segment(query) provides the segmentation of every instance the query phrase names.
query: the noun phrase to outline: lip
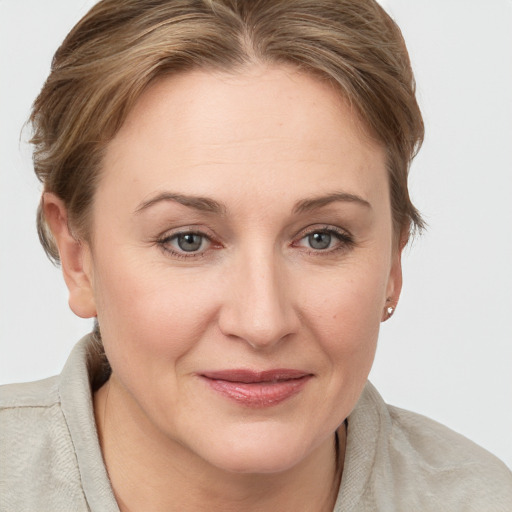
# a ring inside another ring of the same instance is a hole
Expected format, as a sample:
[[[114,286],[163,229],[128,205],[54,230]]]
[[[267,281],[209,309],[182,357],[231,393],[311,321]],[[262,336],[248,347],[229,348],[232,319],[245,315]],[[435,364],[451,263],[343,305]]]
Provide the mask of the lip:
[[[262,371],[256,371],[239,369],[206,372],[199,375],[208,384],[210,388],[227,398],[247,407],[260,408],[270,407],[279,404],[300,392],[311,378],[312,374],[293,369],[277,369]]]

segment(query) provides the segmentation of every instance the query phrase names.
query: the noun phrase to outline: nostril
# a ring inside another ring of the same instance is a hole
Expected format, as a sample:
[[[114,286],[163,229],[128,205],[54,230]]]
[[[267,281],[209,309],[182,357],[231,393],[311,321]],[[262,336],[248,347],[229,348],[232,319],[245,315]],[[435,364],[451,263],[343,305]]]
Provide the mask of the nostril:
[[[230,311],[224,310],[219,321],[220,330],[224,335],[242,340],[256,349],[261,349],[275,346],[289,337],[296,331],[295,322],[290,320],[290,315],[278,309],[271,312],[259,310],[256,308],[243,308],[239,307]]]
[[[239,259],[231,268],[232,272],[227,279],[224,291],[226,295],[219,313],[219,326],[222,334],[243,340],[256,349],[267,349],[280,343],[296,331],[298,323],[296,314],[290,294],[290,287],[286,285],[286,272],[280,266],[281,262],[277,260],[272,246],[263,251],[260,244],[259,248],[252,246],[239,253]]]

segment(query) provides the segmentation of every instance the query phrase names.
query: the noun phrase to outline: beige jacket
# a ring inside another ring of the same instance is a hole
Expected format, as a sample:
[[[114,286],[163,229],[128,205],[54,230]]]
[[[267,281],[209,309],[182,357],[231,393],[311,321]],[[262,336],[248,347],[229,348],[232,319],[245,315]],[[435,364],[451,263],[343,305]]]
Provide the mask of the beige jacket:
[[[477,512],[512,512],[512,473],[502,462],[470,441],[439,424],[419,415],[386,405],[372,385],[368,383],[355,409],[348,419],[347,447],[342,481],[334,512],[388,511]],[[103,462],[95,427],[90,388],[91,377],[98,368],[98,362],[90,349],[90,340],[87,335],[74,348],[60,376],[33,383],[8,385],[0,388],[0,512],[69,512],[74,511],[119,512]]]

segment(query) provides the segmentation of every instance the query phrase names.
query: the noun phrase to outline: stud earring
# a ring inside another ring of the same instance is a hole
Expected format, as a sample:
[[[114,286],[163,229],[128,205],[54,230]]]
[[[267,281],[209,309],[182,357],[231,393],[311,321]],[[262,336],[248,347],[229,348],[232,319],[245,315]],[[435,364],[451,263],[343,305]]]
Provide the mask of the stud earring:
[[[385,308],[384,318],[383,321],[385,321],[389,319],[394,313],[396,308],[396,304],[393,304],[391,298],[387,298],[386,302],[387,304]]]

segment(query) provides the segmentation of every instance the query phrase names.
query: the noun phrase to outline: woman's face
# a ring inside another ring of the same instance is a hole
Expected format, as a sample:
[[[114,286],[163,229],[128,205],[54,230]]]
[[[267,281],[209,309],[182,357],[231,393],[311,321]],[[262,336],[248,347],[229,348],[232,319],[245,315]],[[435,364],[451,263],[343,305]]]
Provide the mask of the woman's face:
[[[327,442],[354,407],[370,371],[387,297],[397,299],[401,285],[399,251],[394,250],[389,194],[384,151],[366,135],[362,125],[330,85],[287,68],[254,67],[236,74],[190,72],[162,80],[145,92],[106,151],[103,172],[93,205],[91,245],[84,255],[84,272],[98,318],[107,355],[113,369],[110,393],[119,393],[134,418],[143,418],[147,429],[153,429],[214,466],[238,472],[273,472],[292,467]],[[71,306],[80,309],[80,299],[71,299]]]

